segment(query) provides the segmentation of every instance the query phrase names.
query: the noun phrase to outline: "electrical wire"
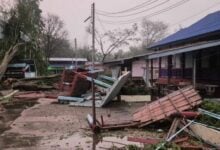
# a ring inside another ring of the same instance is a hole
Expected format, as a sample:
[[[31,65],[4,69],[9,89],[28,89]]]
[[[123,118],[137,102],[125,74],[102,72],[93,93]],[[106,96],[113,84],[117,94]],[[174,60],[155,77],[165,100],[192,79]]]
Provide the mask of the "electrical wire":
[[[152,7],[145,9],[141,11],[129,14],[123,15],[116,15],[118,16],[113,15],[101,14],[97,12],[98,15],[101,15],[107,17],[115,18],[116,16],[116,18],[120,17],[118,18],[123,17],[127,17],[136,15],[147,12],[158,7],[163,5],[170,1],[171,0],[167,0],[163,1],[163,2],[156,5]]]
[[[149,5],[150,5],[160,0],[149,0],[145,2],[131,8],[124,10],[116,12],[109,12],[101,10],[97,10],[97,12],[99,12],[101,14],[119,14],[128,12],[137,10]]]
[[[107,31],[105,27],[99,17],[98,15],[97,18],[97,19],[100,24],[101,28],[102,28],[105,34]]]
[[[159,15],[165,12],[169,11],[182,5],[190,1],[191,0],[184,0],[180,1],[167,7],[153,13],[140,17],[139,17],[125,21],[119,21],[115,22],[117,21],[105,20],[101,20],[103,23],[108,24],[116,25],[117,24],[129,24],[134,23],[145,18],[148,18]]]
[[[185,21],[195,17],[199,15],[202,15],[200,14],[215,7],[219,5],[220,3],[220,2],[218,3],[217,3],[207,8],[202,10],[197,13],[183,19],[175,23],[170,25],[170,26],[174,26],[179,24]]]

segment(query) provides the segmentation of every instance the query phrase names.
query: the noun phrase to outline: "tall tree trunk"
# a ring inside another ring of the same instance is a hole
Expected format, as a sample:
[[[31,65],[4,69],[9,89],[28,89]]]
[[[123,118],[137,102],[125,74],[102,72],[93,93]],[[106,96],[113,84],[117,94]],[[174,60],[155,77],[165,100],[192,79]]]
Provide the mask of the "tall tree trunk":
[[[0,81],[1,81],[7,69],[8,65],[12,59],[13,59],[15,55],[18,50],[18,46],[22,45],[22,43],[17,43],[17,44],[9,48],[9,49],[5,54],[3,59],[0,65]]]

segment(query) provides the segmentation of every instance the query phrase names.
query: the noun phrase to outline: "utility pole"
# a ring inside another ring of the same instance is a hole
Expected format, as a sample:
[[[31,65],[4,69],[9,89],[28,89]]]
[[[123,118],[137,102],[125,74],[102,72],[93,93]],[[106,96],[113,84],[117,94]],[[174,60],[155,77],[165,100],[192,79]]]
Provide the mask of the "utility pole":
[[[92,10],[91,14],[92,18],[92,72],[94,69],[94,62],[95,46],[95,3],[93,3],[92,6]],[[92,99],[93,103],[92,101],[93,106],[92,104],[93,119],[93,126],[95,130],[96,124],[96,114],[95,99],[95,92],[94,83],[93,74],[92,76]]]
[[[74,39],[75,47],[75,68],[77,69],[78,68],[77,55],[77,38]]]

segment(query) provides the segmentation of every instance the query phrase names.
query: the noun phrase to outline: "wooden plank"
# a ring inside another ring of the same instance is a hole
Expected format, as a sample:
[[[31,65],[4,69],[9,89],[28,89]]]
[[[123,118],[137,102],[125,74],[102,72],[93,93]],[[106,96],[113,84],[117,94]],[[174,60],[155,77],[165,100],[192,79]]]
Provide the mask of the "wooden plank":
[[[144,121],[146,120],[142,121],[144,120],[140,121],[145,124],[146,125],[147,125],[153,122],[154,121],[148,121],[150,120]],[[158,120],[164,119],[164,116],[160,115],[162,116],[157,116]],[[176,112],[177,111],[173,110],[169,112],[168,115],[170,115]],[[182,110],[187,110],[188,109],[188,105],[186,106],[181,107],[184,109]],[[198,102],[194,102],[195,105],[201,104],[201,101],[196,101]]]
[[[140,125],[141,127],[153,122],[163,119],[172,114],[176,112],[179,112],[187,110],[192,108],[192,106],[195,106],[201,103],[201,98],[195,90],[190,85],[190,87],[178,90],[162,98],[143,107],[138,110],[140,111],[135,112],[133,115],[133,120],[135,121],[139,121],[143,124]],[[153,121],[152,118],[153,116],[156,116]]]
[[[181,109],[179,110],[183,111],[187,109],[189,109],[189,105],[185,102],[182,102],[177,105],[179,105]],[[173,113],[176,112],[174,108],[173,110],[172,107],[170,107],[165,111],[168,116]],[[154,110],[150,111],[156,115],[160,115],[158,116],[163,115],[162,111],[161,113],[160,110],[156,109],[158,110],[152,111]],[[138,119],[139,122],[139,120],[144,121],[147,117],[146,116],[148,115],[144,114],[146,115],[142,115],[144,116]],[[199,100],[192,102],[192,103],[197,105],[197,102],[200,102],[201,104],[201,101],[197,101]]]
[[[193,105],[191,105],[190,101],[183,91],[180,89],[179,90],[180,92],[185,98],[188,102],[191,107],[192,109],[193,107]]]
[[[174,92],[168,95],[172,97],[174,98],[172,99],[179,99],[181,97],[181,93],[177,91]],[[195,90],[190,86],[189,88],[185,88],[181,90],[186,94],[184,95],[187,95],[191,92],[195,92]],[[146,108],[144,107],[146,106],[142,107],[136,110],[134,113],[138,112]],[[168,99],[165,97],[163,97],[159,99],[161,102],[165,101]],[[150,102],[148,105],[151,104]]]
[[[155,120],[153,117],[152,112],[151,114],[151,109],[149,107],[151,106],[147,107],[147,109],[149,113],[151,119],[149,120]]]
[[[160,101],[161,104],[164,108],[166,112],[166,110],[167,108],[171,106],[172,105],[168,102],[164,101],[162,102]],[[146,109],[143,109],[143,110],[139,112],[134,114],[134,117],[141,117],[144,112],[146,112]],[[192,101],[194,101],[194,99],[191,99],[198,94],[194,93],[190,93],[192,94],[188,94],[189,99]],[[160,105],[156,103],[157,104],[152,105],[154,106],[150,108],[155,109],[157,110],[160,109]],[[181,97],[175,101],[175,103],[179,103],[179,102],[183,101],[183,97]],[[146,105],[145,108],[149,106],[147,105]],[[199,99],[200,99],[200,97],[196,97]],[[148,104],[151,105],[153,104]],[[153,111],[152,113],[154,113]]]
[[[160,139],[146,138],[140,138],[128,137],[127,140],[129,141],[141,143],[148,144],[156,144],[160,142]]]
[[[194,134],[203,140],[207,143],[212,144],[210,145],[216,146],[217,150],[219,148],[220,144],[220,132],[214,129],[204,126],[200,124],[192,124],[191,126],[190,124],[190,129],[192,130]]]
[[[168,139],[173,135],[174,135],[180,122],[181,118],[174,118],[174,119],[170,128],[167,135],[166,139]]]
[[[145,106],[144,108],[146,108],[148,106],[153,104],[153,107],[150,108],[154,109],[153,108],[159,109],[160,107],[160,105],[156,103],[157,104],[153,103],[149,103],[151,104]],[[171,106],[171,104],[165,101],[160,102],[162,101],[159,102],[164,106],[164,108]],[[193,96],[198,95],[195,93],[190,93],[192,94],[188,94],[188,98],[192,101]],[[175,99],[175,103],[179,103],[178,102],[183,100],[182,96],[181,98],[180,96],[176,101]],[[133,115],[136,116],[141,116],[139,115],[141,111],[142,112],[143,112],[147,109],[143,109],[143,110],[138,112]],[[199,96],[198,99],[201,99]]]
[[[175,108],[177,112],[181,112],[180,111],[175,105],[171,97],[168,96],[170,95],[167,96],[168,100],[174,108]]]
[[[165,111],[163,106],[159,100],[158,102],[159,104],[161,109],[164,114],[165,117],[167,117],[167,115]]]

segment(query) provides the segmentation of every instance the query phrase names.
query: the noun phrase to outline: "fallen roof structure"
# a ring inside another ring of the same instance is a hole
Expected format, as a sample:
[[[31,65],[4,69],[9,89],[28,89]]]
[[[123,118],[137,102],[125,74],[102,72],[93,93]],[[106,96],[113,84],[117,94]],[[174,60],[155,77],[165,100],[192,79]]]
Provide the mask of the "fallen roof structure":
[[[95,97],[96,107],[102,107],[109,103],[110,101],[116,97],[127,80],[130,75],[130,72],[127,72],[118,78],[117,80],[107,76],[103,75],[101,75],[91,74],[90,71],[84,70],[75,70],[77,71],[69,70],[64,70],[60,86],[61,91],[65,91],[68,92],[67,95],[58,96],[58,102],[63,103],[69,103],[71,107],[72,106],[84,106],[91,107],[92,105],[92,93],[90,92],[91,84],[92,80],[94,81],[95,87],[96,85],[96,90]],[[94,76],[93,79],[92,78],[91,76]],[[105,93],[104,97],[103,93]]]
[[[96,107],[101,107],[105,106],[112,100],[117,96],[123,86],[126,82],[129,76],[130,76],[130,72],[128,72],[124,74],[117,79],[119,80],[115,80],[112,86],[107,87],[103,87],[107,92],[108,93],[104,96],[103,96],[96,94],[97,95],[96,100]],[[77,102],[72,102],[71,101],[70,106],[79,106],[92,107],[92,100],[84,100],[86,101],[81,102],[83,101]],[[95,82],[96,86],[98,83],[99,85],[101,81],[98,80],[96,80],[100,82]],[[110,77],[106,78],[107,79]]]
[[[140,126],[138,127],[142,127],[154,122],[164,119],[177,112],[181,112],[192,108],[198,105],[202,102],[200,96],[191,85],[188,87],[184,88],[167,95],[168,96],[163,97],[160,99],[149,104],[148,104],[145,106],[136,111],[133,115],[133,121],[138,121],[140,122]]]

